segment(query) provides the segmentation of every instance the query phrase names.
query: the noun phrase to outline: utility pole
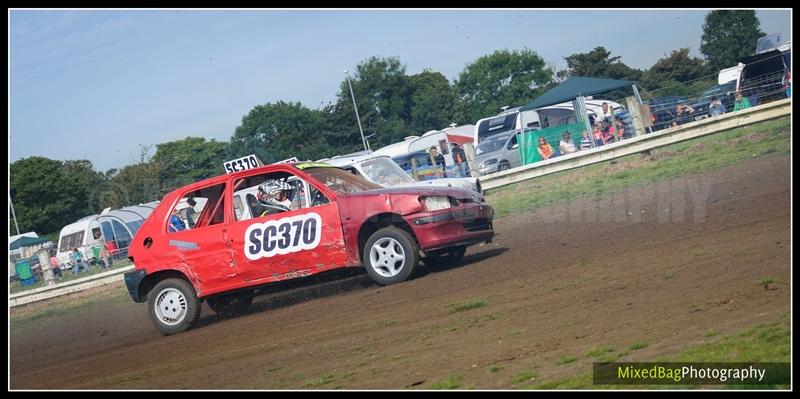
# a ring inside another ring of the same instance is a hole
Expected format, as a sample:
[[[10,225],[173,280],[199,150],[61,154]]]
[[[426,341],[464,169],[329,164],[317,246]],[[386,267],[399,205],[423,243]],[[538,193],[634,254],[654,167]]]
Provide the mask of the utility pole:
[[[362,126],[360,120],[359,114],[352,87],[349,77],[348,71],[344,69],[346,76],[352,99],[354,106],[355,111],[360,132],[362,139],[362,143],[366,151],[371,151],[368,142],[364,136]]]
[[[21,234],[20,233],[18,225],[17,220],[14,209],[12,200],[11,199],[10,192],[9,195],[9,203],[11,210],[12,215],[15,225],[17,231],[17,235]]]

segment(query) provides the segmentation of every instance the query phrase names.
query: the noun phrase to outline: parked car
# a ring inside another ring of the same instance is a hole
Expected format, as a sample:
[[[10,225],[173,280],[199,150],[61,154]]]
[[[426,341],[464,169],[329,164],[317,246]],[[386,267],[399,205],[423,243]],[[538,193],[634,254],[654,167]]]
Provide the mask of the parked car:
[[[480,154],[476,156],[476,161],[479,174],[484,175],[513,168],[521,165],[517,137],[518,131],[510,131],[491,136],[485,139],[479,144]]]
[[[686,98],[678,96],[664,96],[645,102],[650,108],[650,114],[655,117],[652,124],[651,129],[652,132],[658,131],[670,127],[676,115],[676,108],[678,104],[684,104],[688,103]]]
[[[694,112],[694,120],[701,120],[709,117],[709,108],[712,97],[717,97],[725,108],[725,112],[731,112],[733,109],[735,101],[735,94],[736,82],[729,82],[724,84],[712,86],[704,90],[698,101],[692,105]]]
[[[200,316],[200,305],[203,300],[217,313],[239,312],[250,305],[254,296],[274,287],[274,283],[347,267],[365,267],[369,276],[380,285],[399,283],[412,277],[421,258],[427,265],[450,264],[461,261],[468,246],[491,241],[494,235],[492,224],[494,211],[481,194],[461,188],[429,187],[384,188],[342,169],[324,163],[305,162],[266,165],[204,180],[179,188],[167,194],[143,224],[130,245],[129,254],[136,269],[123,275],[127,288],[134,302],[147,302],[152,323],[163,335],[174,334],[193,328]],[[280,208],[248,217],[235,210],[234,192],[246,193],[251,187],[260,187],[259,196],[289,202],[298,192],[288,195],[291,180],[302,184],[304,193],[317,193],[306,197],[305,206]],[[170,222],[176,218],[184,199],[206,199],[203,206],[198,201],[196,223],[192,228],[180,229]]]

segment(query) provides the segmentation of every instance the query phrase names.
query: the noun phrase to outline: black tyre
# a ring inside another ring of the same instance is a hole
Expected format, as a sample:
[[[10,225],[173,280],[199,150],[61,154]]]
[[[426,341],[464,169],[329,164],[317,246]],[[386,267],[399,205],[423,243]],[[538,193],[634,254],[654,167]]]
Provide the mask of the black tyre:
[[[436,251],[436,252],[428,254],[423,258],[423,262],[427,265],[433,267],[443,267],[457,264],[462,261],[466,251],[466,247],[461,246],[459,247],[455,247],[445,250]]]
[[[510,169],[510,165],[508,163],[504,162],[502,164],[501,162],[499,166],[498,167],[498,171],[504,171]]]
[[[370,277],[380,285],[388,285],[397,283],[407,280],[414,272],[419,262],[418,246],[412,236],[405,231],[396,227],[390,226],[381,229],[372,234],[364,246],[362,257],[364,265]]]
[[[242,312],[252,304],[253,300],[253,295],[249,293],[238,293],[236,294],[223,294],[207,298],[206,300],[210,308],[215,312],[219,314],[237,314]]]
[[[170,278],[161,281],[149,292],[148,303],[150,318],[156,328],[164,335],[169,335],[179,333],[191,329],[199,319],[200,313],[200,303],[194,288],[187,280],[176,278]]]

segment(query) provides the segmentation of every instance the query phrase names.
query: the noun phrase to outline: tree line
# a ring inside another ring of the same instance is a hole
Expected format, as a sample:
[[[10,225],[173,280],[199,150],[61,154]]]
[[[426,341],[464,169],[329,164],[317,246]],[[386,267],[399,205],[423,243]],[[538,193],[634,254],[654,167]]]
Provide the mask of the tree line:
[[[363,129],[373,149],[400,141],[406,136],[446,127],[451,123],[471,124],[482,118],[497,114],[502,107],[524,105],[570,76],[577,76],[632,80],[653,96],[688,95],[716,83],[716,72],[722,68],[734,66],[739,59],[752,53],[758,39],[763,36],[753,10],[718,10],[709,12],[704,22],[701,50],[705,58],[690,57],[688,48],[681,48],[666,54],[646,71],[629,67],[603,46],[564,57],[568,68],[557,71],[532,50],[498,50],[469,63],[452,83],[440,72],[427,69],[415,74],[408,74],[405,65],[396,57],[371,57],[358,64],[351,82]],[[189,183],[223,173],[222,162],[253,153],[267,164],[291,157],[314,160],[363,149],[362,142],[347,79],[341,82],[334,101],[318,109],[309,108],[300,103],[279,101],[255,106],[245,115],[227,142],[191,137],[155,145],[155,151],[151,156],[152,146],[142,146],[138,162],[118,169],[97,172],[89,160],[60,161],[36,156],[18,160],[10,165],[10,192],[21,232],[32,231],[55,238],[61,227],[107,207],[116,208],[160,199],[165,193]],[[623,92],[607,93],[609,99],[622,99]],[[10,231],[16,232],[13,222],[9,217]]]

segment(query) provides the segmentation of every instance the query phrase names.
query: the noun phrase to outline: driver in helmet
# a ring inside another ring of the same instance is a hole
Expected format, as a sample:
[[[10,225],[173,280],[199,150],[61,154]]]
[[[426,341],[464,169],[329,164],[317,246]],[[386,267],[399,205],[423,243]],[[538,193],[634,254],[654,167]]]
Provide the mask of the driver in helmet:
[[[294,192],[294,188],[286,182],[279,180],[271,180],[263,183],[258,187],[257,194],[257,199],[260,205],[264,206],[266,209],[260,216],[262,217],[268,215],[292,210]]]

